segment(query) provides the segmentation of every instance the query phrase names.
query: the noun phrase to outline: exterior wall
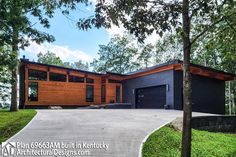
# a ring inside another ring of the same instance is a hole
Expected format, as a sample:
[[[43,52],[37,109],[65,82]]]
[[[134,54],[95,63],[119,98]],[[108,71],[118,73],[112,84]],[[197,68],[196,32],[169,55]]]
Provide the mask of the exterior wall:
[[[77,72],[69,72],[69,74],[76,76],[81,76],[94,79],[94,83],[85,83],[68,82],[68,71],[64,70],[65,69],[50,68],[42,66],[32,65],[27,65],[25,68],[25,101],[24,105],[37,106],[61,105],[66,106],[72,106],[76,105],[81,106],[85,106],[93,104],[101,104],[101,76],[97,75],[81,73]],[[48,81],[32,80],[28,80],[28,69],[32,69],[46,71],[49,69],[48,75],[50,71],[51,72],[55,73],[64,74],[67,76],[67,82],[51,81],[49,81],[49,76],[47,80]],[[29,82],[38,82],[38,101],[28,101],[28,86]],[[92,102],[86,102],[86,85],[93,85],[94,87],[94,101]]]
[[[106,83],[106,103],[108,104],[112,102],[118,103],[116,101],[116,86],[120,86],[120,93],[121,91],[120,95],[121,97],[120,102],[122,102],[122,84],[120,83]]]
[[[132,107],[135,108],[135,90],[138,88],[148,87],[155,86],[164,85],[168,85],[168,89],[166,95],[166,102],[172,109],[174,106],[174,94],[173,89],[174,91],[173,84],[174,86],[173,77],[173,70],[166,70],[168,71],[164,71],[157,73],[153,74],[135,78],[130,79],[122,81],[123,87],[123,101],[126,103],[130,103],[134,106]]]
[[[196,112],[203,112],[207,113],[224,114],[225,112],[225,82],[220,80],[215,79],[201,76],[197,75],[192,75],[192,104],[193,102],[192,110]],[[174,89],[175,87],[174,94],[175,96],[174,109],[182,109],[182,80],[183,80],[181,71],[175,71],[175,75],[174,79],[175,84]]]
[[[135,109],[136,89],[140,88],[164,85],[166,85],[166,103],[170,108],[175,109],[182,110],[182,72],[179,65],[169,64],[163,67],[151,69],[147,71],[140,72],[129,75],[107,74],[100,74],[83,71],[77,71],[72,69],[52,66],[30,62],[23,62],[20,66],[20,108],[24,108],[24,105],[29,106],[47,106],[51,105],[70,106],[85,106],[94,104],[98,105],[103,103],[108,105],[112,101],[116,103],[116,86],[120,86],[120,103],[131,103]],[[193,75],[192,80],[192,89],[193,111],[213,113],[224,113],[225,109],[225,80],[230,78],[222,74],[217,77],[218,73],[206,73],[207,76],[202,75],[201,69],[196,69],[192,72],[199,75]],[[40,70],[47,72],[47,81],[32,80],[28,80],[28,69]],[[28,86],[29,82],[38,82],[38,101],[28,101]],[[94,83],[81,83],[69,82],[68,79],[69,75],[77,76],[81,77],[94,79]],[[51,72],[66,75],[67,82],[49,81],[49,73]],[[94,102],[86,102],[86,85],[94,85]],[[105,97],[106,101],[102,103],[101,93],[102,95],[102,85],[106,85]],[[112,83],[108,81],[109,79],[118,80]],[[118,82],[122,80],[122,83]]]

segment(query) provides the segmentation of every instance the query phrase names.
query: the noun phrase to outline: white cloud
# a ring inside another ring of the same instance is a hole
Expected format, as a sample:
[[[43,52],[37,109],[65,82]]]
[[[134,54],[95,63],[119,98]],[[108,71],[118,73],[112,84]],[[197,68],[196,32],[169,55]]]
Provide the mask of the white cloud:
[[[46,43],[40,44],[40,45],[34,42],[30,42],[30,46],[26,48],[25,49],[24,51],[29,53],[34,56],[35,56],[40,52],[44,54],[48,51],[55,53],[58,56],[64,61],[74,62],[80,60],[84,61],[85,62],[90,62],[92,61],[94,57],[89,55],[82,51],[78,50],[73,50],[68,47],[69,46],[54,45],[56,44]]]

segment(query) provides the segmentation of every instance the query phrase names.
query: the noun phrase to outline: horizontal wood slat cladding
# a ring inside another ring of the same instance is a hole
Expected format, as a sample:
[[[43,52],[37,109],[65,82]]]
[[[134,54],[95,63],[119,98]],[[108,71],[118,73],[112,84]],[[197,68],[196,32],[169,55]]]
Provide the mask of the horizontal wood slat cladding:
[[[94,83],[84,83],[68,82],[50,81],[28,80],[28,69],[31,69],[44,71],[48,71],[55,73],[68,75],[68,70],[55,68],[50,68],[41,66],[33,65],[27,65],[25,69],[25,77],[26,75],[25,86],[26,90],[25,97],[25,105],[38,105],[43,106],[43,105],[47,106],[51,105],[74,106],[72,105],[79,106],[85,106],[93,104],[97,105],[101,104],[101,77],[91,74],[87,74],[79,72],[69,72],[70,76],[71,75],[90,78],[94,79]],[[28,98],[28,86],[29,82],[38,82],[38,101],[29,101]],[[94,101],[92,102],[86,102],[86,85],[93,85],[94,87]]]
[[[106,103],[111,103],[111,101],[114,101],[116,104],[116,86],[120,86],[120,92],[121,100],[120,100],[122,103],[122,84],[120,83],[106,83]]]

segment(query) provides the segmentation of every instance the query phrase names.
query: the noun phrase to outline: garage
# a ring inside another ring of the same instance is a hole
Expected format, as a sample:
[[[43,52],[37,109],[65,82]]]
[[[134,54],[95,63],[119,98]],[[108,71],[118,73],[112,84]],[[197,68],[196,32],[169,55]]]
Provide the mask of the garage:
[[[140,88],[136,89],[136,108],[145,108],[150,109],[154,108],[159,109],[163,109],[165,104],[166,104],[166,86],[164,85],[160,86],[155,86],[143,88]]]

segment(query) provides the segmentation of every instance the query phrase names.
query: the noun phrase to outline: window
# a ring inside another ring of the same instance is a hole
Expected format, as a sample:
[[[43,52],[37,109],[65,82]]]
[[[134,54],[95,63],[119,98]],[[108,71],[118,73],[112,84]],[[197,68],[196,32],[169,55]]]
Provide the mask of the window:
[[[102,87],[101,91],[102,89],[101,94],[101,98],[102,102],[105,102],[106,100],[106,86],[104,85],[102,85]]]
[[[116,86],[116,103],[120,103],[120,86]]]
[[[82,77],[73,76],[69,76],[69,82],[75,82],[84,83],[84,78]]]
[[[94,83],[94,79],[88,78],[86,78],[86,83]]]
[[[38,83],[36,82],[29,82],[28,87],[28,100],[31,101],[38,101]]]
[[[87,85],[86,88],[86,102],[93,102],[94,100],[94,86],[90,85]]]
[[[108,82],[111,83],[121,83],[121,81],[117,80],[109,79]]]
[[[66,82],[66,75],[54,73],[50,73],[50,81],[57,81]]]
[[[30,69],[28,71],[28,79],[31,80],[47,80],[47,72],[43,71],[36,70]]]

